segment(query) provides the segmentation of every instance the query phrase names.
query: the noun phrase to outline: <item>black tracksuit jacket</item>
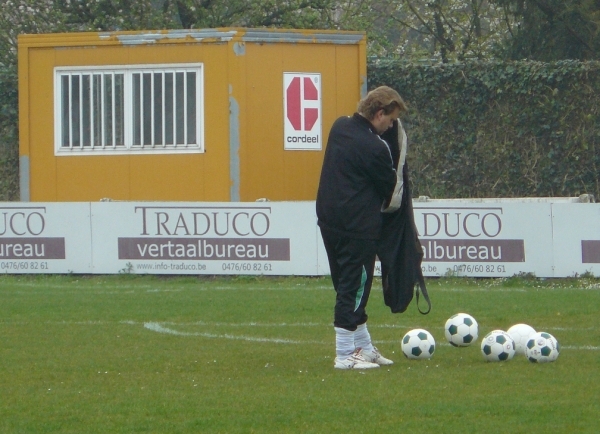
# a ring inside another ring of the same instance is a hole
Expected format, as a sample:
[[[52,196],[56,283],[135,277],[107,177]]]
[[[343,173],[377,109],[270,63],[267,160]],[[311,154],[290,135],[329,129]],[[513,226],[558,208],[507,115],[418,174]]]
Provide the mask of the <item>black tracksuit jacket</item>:
[[[430,311],[431,305],[421,270],[423,254],[414,220],[407,164],[403,168],[404,193],[400,210],[390,213],[381,213],[382,203],[390,197],[395,187],[396,175],[394,168],[398,166],[400,151],[398,141],[398,124],[382,135],[388,142],[384,142],[374,132],[372,125],[362,116],[356,114],[351,117],[340,118],[334,123],[329,138],[324,160],[316,203],[318,223],[321,228],[352,238],[372,239],[377,240],[377,254],[381,261],[383,290],[385,303],[395,313],[404,312],[413,298],[415,285],[418,285],[417,300],[421,291],[428,305],[428,310],[424,311],[418,306],[420,312],[425,314]]]
[[[374,132],[374,128],[368,120],[356,112],[353,116],[337,118],[331,129],[324,158],[316,202],[316,210],[319,227],[352,238],[377,240],[380,236],[382,227],[382,217],[381,208],[384,201],[392,195],[397,179],[388,145]]]

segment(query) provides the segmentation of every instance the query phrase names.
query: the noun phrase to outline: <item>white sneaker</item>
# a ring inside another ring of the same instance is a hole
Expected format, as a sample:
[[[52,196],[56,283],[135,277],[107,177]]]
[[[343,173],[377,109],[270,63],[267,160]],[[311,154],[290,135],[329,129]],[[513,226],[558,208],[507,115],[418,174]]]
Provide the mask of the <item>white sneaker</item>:
[[[391,365],[394,363],[392,360],[388,359],[381,355],[381,354],[375,346],[373,351],[369,351],[363,350],[362,353],[363,358],[367,361],[379,365]]]
[[[367,361],[363,355],[361,348],[355,350],[355,352],[349,356],[345,358],[336,357],[335,361],[334,368],[339,369],[366,369],[379,368],[379,364]]]

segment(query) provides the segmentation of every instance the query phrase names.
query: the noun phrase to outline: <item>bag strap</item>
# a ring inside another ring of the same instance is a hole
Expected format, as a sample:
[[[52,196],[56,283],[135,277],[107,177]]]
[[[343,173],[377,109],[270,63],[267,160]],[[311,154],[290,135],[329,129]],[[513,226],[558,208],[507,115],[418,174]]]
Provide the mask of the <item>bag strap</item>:
[[[418,276],[418,285],[416,289],[416,295],[417,307],[420,313],[424,315],[428,314],[431,309],[431,302],[427,290],[422,272],[419,269]],[[428,305],[428,309],[424,312],[419,305],[419,298],[421,292],[423,296]]]

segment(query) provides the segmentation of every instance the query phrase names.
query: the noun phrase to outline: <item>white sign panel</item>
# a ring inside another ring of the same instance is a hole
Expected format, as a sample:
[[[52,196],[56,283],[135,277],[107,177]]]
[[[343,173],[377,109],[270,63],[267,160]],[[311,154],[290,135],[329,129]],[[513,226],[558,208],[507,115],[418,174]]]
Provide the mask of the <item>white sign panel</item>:
[[[314,215],[314,202],[208,203],[136,203],[122,202],[118,203],[92,203],[93,242],[95,250],[103,253],[94,257],[94,272],[99,273],[127,272],[149,274],[190,274],[317,275],[316,255],[317,247],[316,219]]]
[[[580,275],[588,272],[600,277],[600,204],[583,204],[553,204],[552,208],[553,220],[553,230],[555,265],[555,274],[562,277]]]
[[[521,273],[532,273],[539,277],[553,277],[551,203],[487,202],[452,200],[430,200],[426,202],[413,202],[415,222],[424,254],[422,265],[423,276],[436,277],[447,275],[477,277],[506,277]],[[319,250],[319,268],[328,271],[324,249]],[[375,275],[381,275],[381,264],[376,262]]]
[[[502,277],[531,272],[540,277],[552,277],[553,270],[551,205],[547,203],[507,203],[445,202],[441,200],[414,204],[415,221],[424,253],[422,268],[425,276],[437,276],[449,274],[458,276],[493,277]]]
[[[322,150],[322,110],[321,75],[314,73],[283,73],[284,95],[284,150]]]
[[[249,203],[153,202],[39,203],[4,203],[0,204],[0,272],[13,274],[28,273],[86,273],[115,274],[121,272],[141,274],[272,275],[322,275],[330,273],[327,258],[316,222],[315,202],[253,202]],[[430,200],[426,202],[414,201],[415,221],[425,256],[422,264],[424,276],[450,275],[480,277],[507,277],[522,273],[531,273],[539,277],[565,277],[590,273],[600,276],[600,204],[538,201],[508,201]]]
[[[92,264],[92,254],[90,224],[90,203],[12,203],[2,202],[0,206],[0,273],[36,273],[40,274],[61,273],[90,273]]]

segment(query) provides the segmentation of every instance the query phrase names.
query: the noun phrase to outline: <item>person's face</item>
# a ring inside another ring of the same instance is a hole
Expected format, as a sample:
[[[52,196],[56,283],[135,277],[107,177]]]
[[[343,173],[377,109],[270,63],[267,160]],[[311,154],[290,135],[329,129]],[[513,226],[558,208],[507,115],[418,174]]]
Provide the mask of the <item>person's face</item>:
[[[392,113],[388,114],[384,114],[384,110],[382,109],[376,113],[375,117],[372,122],[373,125],[376,130],[377,134],[383,134],[387,130],[392,127],[394,120],[398,119],[400,113],[400,109],[395,109]]]

